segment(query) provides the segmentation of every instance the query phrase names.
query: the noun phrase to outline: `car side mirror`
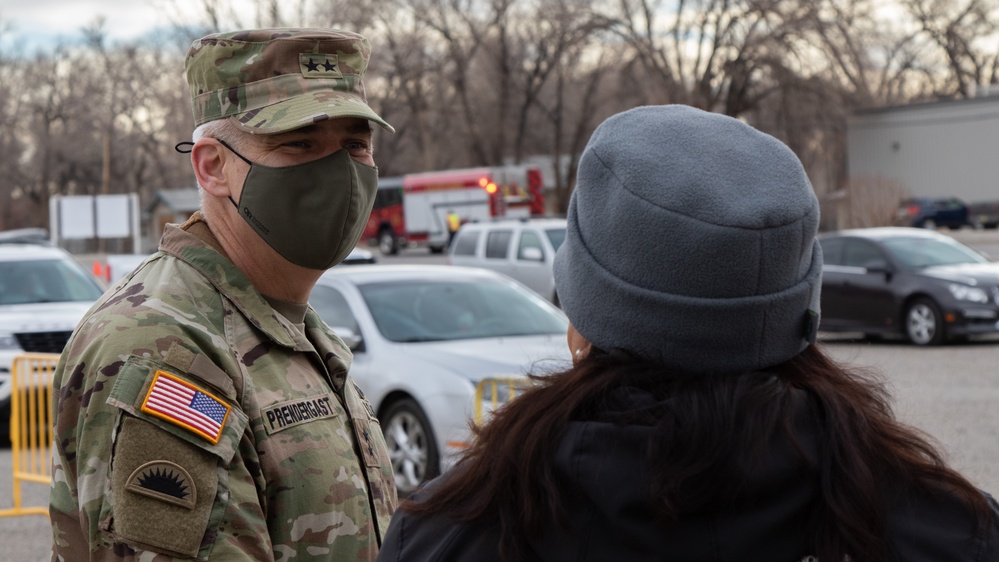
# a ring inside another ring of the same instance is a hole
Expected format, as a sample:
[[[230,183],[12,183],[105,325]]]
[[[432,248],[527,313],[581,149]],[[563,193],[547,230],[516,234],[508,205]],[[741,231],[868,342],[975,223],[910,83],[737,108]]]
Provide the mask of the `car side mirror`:
[[[871,259],[863,265],[868,273],[882,274],[888,276],[894,272],[893,268],[883,259]]]
[[[532,247],[527,247],[520,251],[520,259],[529,261],[533,261],[544,262],[544,256],[542,251],[540,248]]]
[[[352,352],[357,351],[363,351],[363,339],[361,335],[346,327],[339,327],[333,326],[332,329],[348,347]]]

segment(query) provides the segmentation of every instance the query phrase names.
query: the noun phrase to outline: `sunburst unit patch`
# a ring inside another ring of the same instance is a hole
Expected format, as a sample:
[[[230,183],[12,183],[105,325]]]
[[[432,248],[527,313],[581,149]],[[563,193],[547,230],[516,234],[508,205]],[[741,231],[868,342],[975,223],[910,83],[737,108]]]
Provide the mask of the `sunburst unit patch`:
[[[178,465],[168,461],[153,461],[145,464],[136,469],[130,476],[126,484],[126,489],[135,493],[191,509],[196,506],[196,490],[193,480],[188,472]]]
[[[231,407],[204,389],[162,371],[157,371],[141,407],[142,411],[182,427],[207,439],[214,444],[218,443]]]

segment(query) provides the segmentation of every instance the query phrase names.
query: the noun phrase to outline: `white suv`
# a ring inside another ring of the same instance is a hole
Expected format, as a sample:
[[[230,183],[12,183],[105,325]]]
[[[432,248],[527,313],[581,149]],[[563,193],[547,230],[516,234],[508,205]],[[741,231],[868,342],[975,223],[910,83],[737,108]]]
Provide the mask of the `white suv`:
[[[43,244],[25,243],[0,243],[0,411],[6,413],[11,393],[11,367],[14,357],[25,352],[60,353],[73,330],[85,313],[102,294],[105,288],[65,250]],[[6,418],[0,418],[0,426],[6,426]]]
[[[503,273],[525,285],[553,303],[558,304],[552,269],[555,253],[565,238],[566,220],[559,218],[526,218],[467,223],[460,228],[449,248],[448,263],[454,265],[479,267]]]

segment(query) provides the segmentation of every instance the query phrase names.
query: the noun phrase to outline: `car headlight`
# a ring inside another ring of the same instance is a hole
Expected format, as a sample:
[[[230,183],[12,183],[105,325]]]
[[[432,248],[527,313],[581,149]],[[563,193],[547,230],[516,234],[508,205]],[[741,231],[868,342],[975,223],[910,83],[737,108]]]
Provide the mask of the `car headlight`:
[[[988,303],[989,299],[987,293],[980,288],[956,283],[952,283],[947,286],[949,291],[956,300],[967,301],[978,303]]]
[[[13,333],[0,332],[0,351],[18,351],[22,350],[21,346],[14,335]]]

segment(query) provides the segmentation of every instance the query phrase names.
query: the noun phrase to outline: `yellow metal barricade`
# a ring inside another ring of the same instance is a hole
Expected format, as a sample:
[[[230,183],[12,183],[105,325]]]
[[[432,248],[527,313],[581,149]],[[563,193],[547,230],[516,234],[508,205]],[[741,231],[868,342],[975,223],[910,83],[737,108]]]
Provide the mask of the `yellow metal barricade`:
[[[475,415],[474,421],[476,425],[481,425],[485,420],[486,415],[524,391],[531,383],[530,379],[523,377],[512,377],[508,378],[486,378],[477,383],[474,403]]]
[[[12,460],[12,490],[13,508],[0,510],[0,517],[32,514],[48,515],[47,506],[22,506],[21,493],[21,484],[26,482],[49,485],[51,478],[51,448],[53,435],[52,412],[52,377],[60,356],[56,354],[21,354],[15,358],[11,369],[12,383],[10,430]]]

